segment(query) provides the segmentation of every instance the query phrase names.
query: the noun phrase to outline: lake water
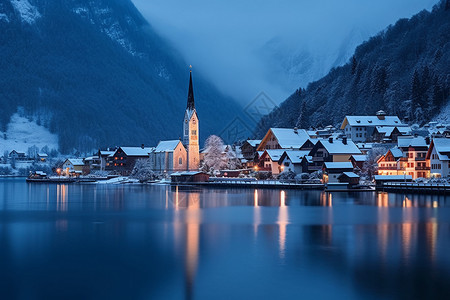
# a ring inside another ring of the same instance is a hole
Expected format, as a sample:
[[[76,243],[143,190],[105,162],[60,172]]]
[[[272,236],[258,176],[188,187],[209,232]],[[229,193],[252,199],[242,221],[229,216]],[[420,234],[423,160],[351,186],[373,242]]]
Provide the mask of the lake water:
[[[0,299],[304,299],[427,299],[450,298],[450,196],[408,195],[381,193],[328,193],[317,191],[188,188],[159,185],[93,185],[27,184],[24,179],[0,179]]]

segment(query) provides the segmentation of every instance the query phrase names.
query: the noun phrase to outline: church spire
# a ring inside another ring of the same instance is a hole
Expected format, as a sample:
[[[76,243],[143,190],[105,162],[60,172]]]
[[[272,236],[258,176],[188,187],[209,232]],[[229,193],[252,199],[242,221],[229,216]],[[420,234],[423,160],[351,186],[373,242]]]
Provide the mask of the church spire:
[[[192,110],[196,109],[195,108],[194,99],[193,87],[192,78],[192,66],[189,67],[191,68],[190,73],[189,88],[188,92],[187,109]]]

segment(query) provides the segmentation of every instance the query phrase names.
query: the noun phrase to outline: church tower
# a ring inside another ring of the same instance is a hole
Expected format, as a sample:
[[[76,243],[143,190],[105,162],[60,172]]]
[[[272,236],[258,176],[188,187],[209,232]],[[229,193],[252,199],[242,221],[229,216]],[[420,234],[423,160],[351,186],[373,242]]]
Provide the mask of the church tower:
[[[187,152],[187,171],[195,171],[199,169],[199,125],[198,118],[195,107],[194,98],[192,79],[192,70],[190,70],[190,76],[188,93],[187,106],[184,118],[183,127],[183,143],[186,148]]]

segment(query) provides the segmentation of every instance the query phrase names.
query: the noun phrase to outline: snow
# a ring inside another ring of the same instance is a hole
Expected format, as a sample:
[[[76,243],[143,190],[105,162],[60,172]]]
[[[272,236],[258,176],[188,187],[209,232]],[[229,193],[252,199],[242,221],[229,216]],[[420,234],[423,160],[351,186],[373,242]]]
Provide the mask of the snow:
[[[398,147],[402,148],[405,147],[428,147],[428,146],[424,137],[398,137]]]
[[[363,162],[367,160],[367,155],[352,155],[353,159],[358,162]]]
[[[449,124],[450,122],[450,100],[446,105],[441,108],[441,112],[434,118],[434,121],[442,123],[446,123]]]
[[[446,161],[450,160],[450,138],[436,138],[434,139],[433,140],[433,144],[435,148],[440,160],[446,160]]]
[[[247,144],[248,143],[253,147],[255,147],[261,143],[261,140],[247,140]]]
[[[358,147],[351,141],[347,139],[347,144],[344,144],[342,141],[338,140],[334,140],[331,144],[329,140],[321,140],[320,142],[328,152],[328,153],[332,155],[339,154],[362,154]]]
[[[7,151],[9,152],[13,150],[26,153],[29,147],[35,146],[41,149],[46,146],[50,149],[58,149],[58,136],[49,132],[45,127],[37,125],[35,121],[29,121],[27,118],[19,116],[16,112],[11,118],[10,122],[7,126],[6,132],[0,132],[0,155]]]
[[[384,126],[377,126],[377,131],[380,133],[385,133],[386,138],[387,137],[391,135],[395,128],[397,128],[401,134],[408,134],[411,132],[411,128],[407,126],[394,127],[388,126],[382,127]]]
[[[270,132],[271,131],[277,140],[282,149],[296,148],[300,148],[310,137],[304,129],[299,129],[296,131],[290,128],[271,128],[268,134],[266,136],[263,141],[267,139]]]
[[[343,172],[343,174],[350,178],[358,178],[361,177],[353,172]]]
[[[84,166],[84,162],[83,159],[77,159],[71,158],[66,160],[71,163],[74,166]]]
[[[310,151],[289,150],[288,150],[285,151],[287,157],[288,157],[291,162],[291,163],[296,164],[301,163],[302,159],[310,153]]]
[[[11,0],[11,3],[16,11],[19,13],[22,20],[24,22],[31,24],[35,23],[36,20],[41,17],[40,13],[38,12],[37,8],[30,4],[28,0]]]
[[[353,169],[353,164],[350,162],[325,162],[324,164],[327,170],[328,169]]]
[[[160,141],[155,150],[155,152],[173,152],[178,145],[178,144],[182,142],[179,140],[170,140],[166,141]]]
[[[391,126],[396,127],[403,126],[407,126],[407,124],[403,124],[397,116],[385,116],[384,120],[379,119],[377,116],[346,116],[340,129],[344,129],[347,124],[351,126]]]
[[[384,180],[412,180],[412,175],[374,175],[374,177],[375,181]]]
[[[280,149],[275,149],[271,150],[265,150],[265,151],[271,160],[275,162],[275,161],[278,162],[285,151],[286,150]]]
[[[143,147],[145,148],[139,147],[120,147],[124,153],[128,156],[149,156],[149,154],[155,149],[152,147]]]
[[[391,154],[392,152],[393,157],[397,159],[402,157],[404,156],[402,151],[398,148],[397,147],[390,149]]]

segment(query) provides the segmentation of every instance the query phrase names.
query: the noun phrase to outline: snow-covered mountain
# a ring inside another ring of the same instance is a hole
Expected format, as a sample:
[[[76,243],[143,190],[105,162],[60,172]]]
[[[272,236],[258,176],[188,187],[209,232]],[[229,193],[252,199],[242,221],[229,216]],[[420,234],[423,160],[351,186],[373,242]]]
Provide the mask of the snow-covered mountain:
[[[52,132],[58,135],[60,150],[70,152],[75,148],[82,151],[100,146],[155,144],[160,140],[177,138],[181,135],[183,114],[186,104],[189,73],[188,63],[158,35],[129,0],[1,0],[0,8],[0,131],[5,132],[12,116],[23,106],[23,113],[31,119],[37,120]],[[194,68],[194,85],[196,104],[201,120],[201,140],[205,139],[211,133],[220,131],[241,109],[234,100],[224,96]]]

